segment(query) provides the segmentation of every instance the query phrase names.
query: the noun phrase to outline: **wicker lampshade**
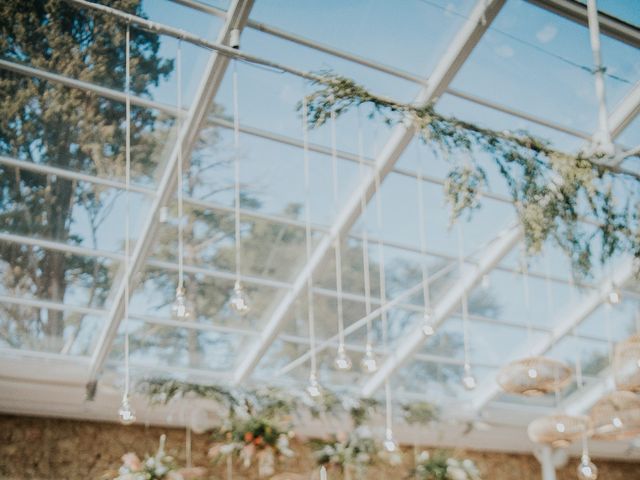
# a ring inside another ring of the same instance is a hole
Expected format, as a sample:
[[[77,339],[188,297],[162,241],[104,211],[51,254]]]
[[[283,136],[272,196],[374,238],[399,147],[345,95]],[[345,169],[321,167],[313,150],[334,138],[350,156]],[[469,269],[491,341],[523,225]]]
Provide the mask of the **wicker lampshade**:
[[[567,447],[575,440],[579,439],[584,433],[589,431],[590,427],[590,422],[589,417],[583,416],[574,416],[563,414],[557,414],[551,416],[543,417],[536,419],[529,424],[528,431],[529,438],[535,443],[546,444],[556,448],[563,448]]]
[[[616,391],[604,397],[597,402],[591,410],[590,415],[593,425],[594,433],[592,438],[600,440],[619,440],[634,437],[640,433],[640,397],[633,393],[625,391]]]
[[[530,357],[512,362],[502,368],[498,374],[497,381],[504,391],[509,393],[530,396],[539,396],[559,390],[565,386],[570,382],[572,374],[570,368],[563,363],[543,357]]]
[[[640,392],[640,335],[635,335],[616,345],[614,360],[614,370],[616,385],[619,390],[624,390],[634,392]]]

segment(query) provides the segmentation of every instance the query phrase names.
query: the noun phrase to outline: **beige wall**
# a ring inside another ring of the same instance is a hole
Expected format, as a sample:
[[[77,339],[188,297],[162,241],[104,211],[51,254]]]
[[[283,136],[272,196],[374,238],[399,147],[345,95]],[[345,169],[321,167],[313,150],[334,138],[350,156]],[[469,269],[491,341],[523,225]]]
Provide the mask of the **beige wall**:
[[[126,451],[134,451],[141,456],[155,451],[160,433],[167,433],[167,450],[184,464],[185,430],[137,426],[124,427],[117,424],[42,418],[5,416],[0,415],[0,479],[7,480],[37,479],[42,480],[96,480],[102,478],[106,472],[119,466],[119,459]],[[525,455],[468,452],[463,454],[476,461],[483,475],[483,480],[540,480],[540,466],[533,457]],[[640,480],[640,464],[607,462],[599,461],[600,480]],[[295,447],[297,454],[295,459],[279,464],[278,471],[309,473],[314,466],[308,450],[298,443]],[[206,454],[208,443],[207,435],[193,435],[193,460],[195,465],[208,465]],[[408,470],[400,468],[393,469],[388,467],[371,469],[367,478],[404,479]],[[558,474],[558,480],[575,480],[575,460]],[[234,479],[253,478],[252,472],[244,472],[236,468]],[[211,468],[212,478],[224,478],[220,468]],[[408,463],[411,456],[407,455]]]

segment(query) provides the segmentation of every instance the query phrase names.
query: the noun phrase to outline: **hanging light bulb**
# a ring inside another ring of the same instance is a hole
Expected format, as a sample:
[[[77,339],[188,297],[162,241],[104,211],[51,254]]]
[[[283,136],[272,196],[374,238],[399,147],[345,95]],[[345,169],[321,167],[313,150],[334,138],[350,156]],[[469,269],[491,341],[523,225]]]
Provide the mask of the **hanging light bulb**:
[[[172,315],[175,319],[182,320],[189,319],[192,315],[192,310],[186,297],[185,290],[183,287],[178,287],[176,290],[176,297],[172,305],[171,310]]]
[[[395,439],[394,439],[392,430],[389,428],[387,428],[385,434],[385,439],[383,443],[383,446],[387,452],[392,453],[398,451],[399,447],[399,446]]]
[[[435,334],[435,329],[433,325],[432,318],[432,313],[430,310],[426,310],[424,314],[422,330],[422,333],[427,337],[429,337]]]
[[[133,409],[131,408],[127,393],[123,397],[118,413],[120,421],[123,425],[130,425],[134,423],[136,419],[135,413]]]
[[[580,463],[577,468],[577,473],[578,479],[583,480],[596,480],[598,477],[598,470],[596,466],[590,459],[588,455],[583,455]]]
[[[230,299],[230,305],[233,310],[240,315],[246,315],[250,311],[250,307],[248,297],[240,281],[236,281],[234,288],[233,293]]]
[[[608,302],[612,305],[616,305],[620,303],[621,299],[620,293],[616,290],[614,289],[609,292],[609,293],[607,297]]]
[[[343,371],[347,371],[351,369],[352,365],[352,362],[346,352],[344,344],[340,344],[338,347],[337,355],[334,362],[336,369]]]
[[[471,371],[471,366],[467,362],[464,366],[464,375],[462,381],[464,388],[469,391],[473,390],[477,387],[477,382]]]
[[[368,373],[372,373],[378,370],[378,366],[377,361],[373,352],[372,344],[367,343],[365,347],[365,354],[361,360],[361,366],[364,371]]]
[[[306,390],[310,397],[315,398],[313,399],[320,397],[322,393],[321,387],[314,373],[312,373],[309,378],[309,383]]]

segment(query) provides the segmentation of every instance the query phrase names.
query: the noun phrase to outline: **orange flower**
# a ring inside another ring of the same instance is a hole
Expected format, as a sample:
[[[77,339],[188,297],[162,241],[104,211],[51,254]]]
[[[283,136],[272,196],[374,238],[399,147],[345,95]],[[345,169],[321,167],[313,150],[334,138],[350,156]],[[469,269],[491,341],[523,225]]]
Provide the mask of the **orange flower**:
[[[255,438],[254,443],[257,446],[259,446],[263,444],[263,438],[259,436]]]
[[[252,441],[254,437],[252,432],[247,432],[244,434],[244,438],[245,442],[250,442]]]

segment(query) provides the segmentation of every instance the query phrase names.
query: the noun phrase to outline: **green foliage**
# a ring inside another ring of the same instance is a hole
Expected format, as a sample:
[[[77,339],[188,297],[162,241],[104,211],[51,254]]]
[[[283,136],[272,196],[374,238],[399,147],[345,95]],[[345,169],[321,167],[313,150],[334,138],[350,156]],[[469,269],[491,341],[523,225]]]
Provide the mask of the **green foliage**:
[[[475,463],[468,459],[460,460],[449,456],[446,451],[437,451],[432,455],[423,450],[416,458],[416,463],[415,467],[406,478],[414,478],[420,480],[480,480],[480,476]]]
[[[367,104],[372,116],[380,116],[388,125],[410,120],[416,127],[422,140],[444,155],[451,165],[445,184],[445,192],[452,209],[452,219],[456,219],[464,212],[470,212],[481,204],[479,192],[488,186],[487,167],[496,168],[506,183],[524,231],[528,253],[539,253],[547,240],[553,240],[569,255],[577,275],[590,275],[595,257],[604,262],[616,255],[630,253],[640,259],[640,183],[638,175],[608,164],[611,159],[583,152],[573,155],[555,150],[546,142],[523,132],[495,131],[437,113],[432,105],[420,106],[405,104],[374,95],[350,79],[325,72],[317,91],[306,97],[307,119],[311,128],[325,124],[333,109],[337,117],[352,108]]]

